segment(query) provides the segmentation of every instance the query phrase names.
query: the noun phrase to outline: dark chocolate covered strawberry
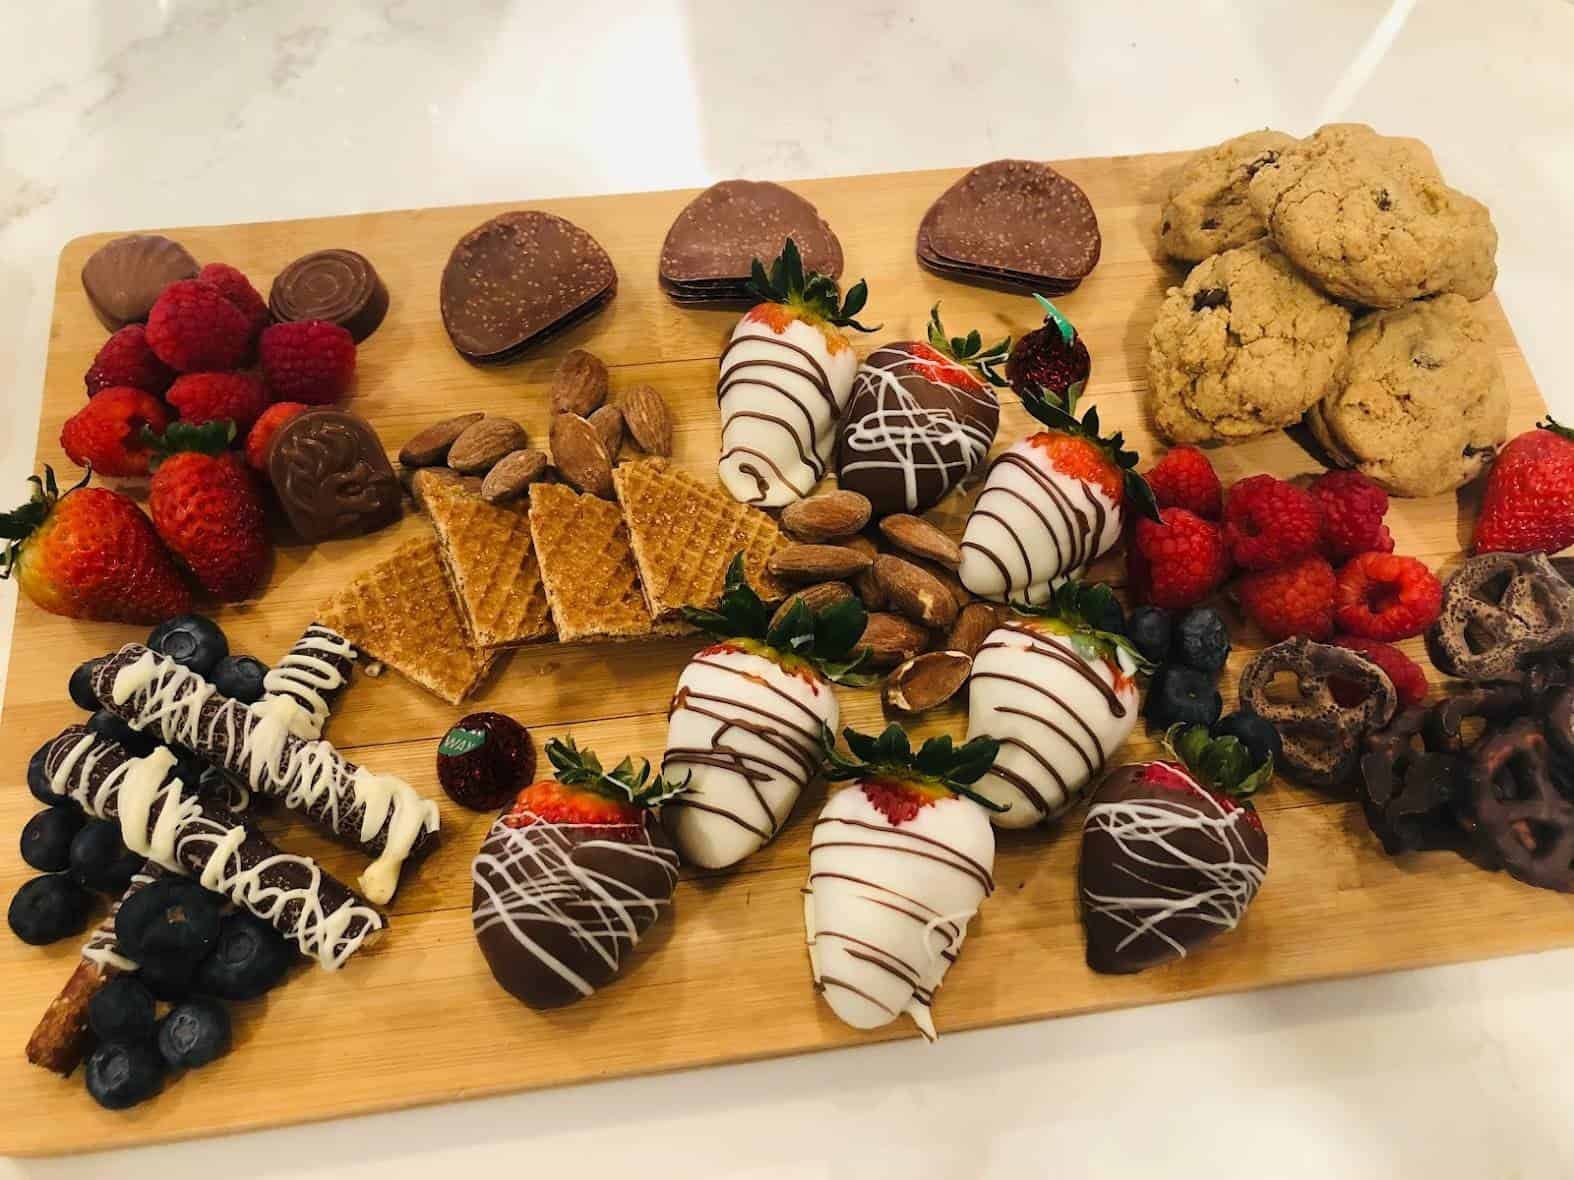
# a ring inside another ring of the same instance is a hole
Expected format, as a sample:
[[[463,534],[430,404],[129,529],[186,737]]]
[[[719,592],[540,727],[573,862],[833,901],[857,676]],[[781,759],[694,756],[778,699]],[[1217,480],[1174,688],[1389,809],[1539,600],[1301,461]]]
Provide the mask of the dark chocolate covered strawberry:
[[[1022,335],[1011,352],[1006,367],[1008,381],[1014,390],[1023,395],[1040,389],[1061,401],[1069,401],[1079,396],[1090,375],[1092,362],[1087,347],[1073,326],[1051,301],[1036,293],[1034,297],[1046,312],[1044,326]]]
[[[1167,736],[1177,760],[1130,764],[1106,777],[1091,801],[1084,823],[1079,885],[1088,967],[1100,973],[1132,973],[1183,956],[1214,935],[1235,928],[1260,887],[1268,866],[1268,837],[1249,796],[1272,779],[1272,757],[1257,766],[1236,737],[1211,738],[1205,726],[1174,727]]]

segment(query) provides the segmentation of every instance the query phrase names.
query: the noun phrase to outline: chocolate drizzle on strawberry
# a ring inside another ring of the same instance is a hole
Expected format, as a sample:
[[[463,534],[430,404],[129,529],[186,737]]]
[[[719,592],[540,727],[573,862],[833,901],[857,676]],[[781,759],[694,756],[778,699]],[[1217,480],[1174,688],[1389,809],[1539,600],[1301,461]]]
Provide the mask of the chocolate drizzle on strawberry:
[[[1141,457],[1134,451],[1125,449],[1124,433],[1118,430],[1106,436],[1102,434],[1097,407],[1089,407],[1079,420],[1075,415],[1081,390],[1062,399],[1040,387],[1025,383],[1019,390],[1025,409],[1049,429],[1076,438],[1084,438],[1105,453],[1113,467],[1122,474],[1124,501],[1157,523],[1160,519],[1157,503],[1146,481],[1135,469]]]

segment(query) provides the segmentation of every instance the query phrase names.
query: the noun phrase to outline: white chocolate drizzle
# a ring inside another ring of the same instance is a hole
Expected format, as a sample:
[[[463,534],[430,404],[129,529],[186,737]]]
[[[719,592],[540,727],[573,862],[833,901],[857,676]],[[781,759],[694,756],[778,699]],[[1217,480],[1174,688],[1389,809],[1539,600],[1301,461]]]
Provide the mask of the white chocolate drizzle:
[[[330,712],[329,697],[345,685],[345,677],[329,656],[352,663],[356,656],[355,648],[349,641],[321,624],[312,623],[303,635],[264,677],[265,702],[271,700],[288,702],[296,707],[288,710],[276,705],[281,716],[288,712],[287,726],[290,733],[304,740],[320,738]]]

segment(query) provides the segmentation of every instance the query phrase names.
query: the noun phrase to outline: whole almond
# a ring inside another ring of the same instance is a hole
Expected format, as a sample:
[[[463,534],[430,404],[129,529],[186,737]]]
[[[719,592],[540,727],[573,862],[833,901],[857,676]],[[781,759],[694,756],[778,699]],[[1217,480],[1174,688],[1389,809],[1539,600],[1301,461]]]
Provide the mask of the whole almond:
[[[914,556],[903,558],[919,568],[927,572],[948,589],[955,600],[959,609],[974,601],[974,597],[961,582],[956,571],[943,565]]]
[[[588,419],[601,437],[610,461],[615,464],[623,443],[625,422],[622,412],[615,406],[603,405],[590,414]]]
[[[855,593],[863,603],[867,610],[884,610],[889,604],[884,591],[875,579],[871,568],[855,576],[852,585]],[[878,555],[879,550],[873,541],[862,535],[856,535],[837,542],[845,547],[853,549],[868,556],[871,560]]]
[[[448,466],[463,474],[483,474],[508,453],[525,447],[527,442],[526,432],[519,423],[504,417],[486,416],[466,427],[454,441],[448,452]]]
[[[620,401],[626,427],[635,444],[647,454],[666,457],[673,453],[673,424],[669,408],[659,393],[649,385],[639,385],[626,393]]]
[[[882,534],[894,547],[954,569],[960,563],[961,555],[958,544],[930,522],[911,514],[893,514],[882,519],[878,525]]]
[[[946,649],[961,652],[969,656],[975,656],[986,638],[996,628],[998,621],[997,609],[993,604],[982,602],[973,602],[961,608],[946,638]]]
[[[853,549],[835,545],[789,544],[774,551],[768,559],[767,565],[770,572],[787,581],[798,583],[810,583],[847,578],[871,568],[871,558]]]
[[[922,713],[945,703],[961,689],[970,675],[973,661],[971,655],[955,650],[934,650],[916,656],[902,663],[889,674],[882,692],[883,700],[887,707],[907,713]]]
[[[411,438],[399,451],[399,461],[407,467],[425,467],[443,463],[453,444],[468,427],[485,417],[480,411],[452,417],[430,425]]]
[[[866,627],[857,644],[857,648],[867,648],[866,666],[876,669],[894,668],[924,651],[929,643],[929,632],[902,616],[886,612],[872,612],[867,617]]]
[[[852,536],[860,531],[868,522],[871,512],[871,503],[865,496],[853,491],[835,490],[810,496],[788,504],[781,512],[781,526],[799,541],[818,543]]]
[[[569,413],[587,417],[606,400],[608,377],[606,367],[600,359],[583,349],[573,349],[564,356],[554,376],[550,392],[550,405],[555,414]]]
[[[813,612],[817,612],[837,603],[854,598],[852,589],[845,581],[827,581],[808,586],[785,599],[770,619],[769,627],[774,627],[783,619],[795,603],[801,601]]]
[[[608,499],[613,499],[612,465],[600,434],[587,419],[575,414],[558,414],[553,419],[550,435],[550,444],[553,462],[565,481],[580,491]]]
[[[541,450],[521,449],[510,453],[493,466],[483,480],[480,492],[483,499],[495,504],[511,501],[523,495],[529,485],[545,476],[548,463],[547,457]]]
[[[904,559],[883,553],[874,559],[873,570],[875,578],[887,595],[891,606],[914,621],[928,627],[949,627],[960,609],[950,589],[931,573]]]

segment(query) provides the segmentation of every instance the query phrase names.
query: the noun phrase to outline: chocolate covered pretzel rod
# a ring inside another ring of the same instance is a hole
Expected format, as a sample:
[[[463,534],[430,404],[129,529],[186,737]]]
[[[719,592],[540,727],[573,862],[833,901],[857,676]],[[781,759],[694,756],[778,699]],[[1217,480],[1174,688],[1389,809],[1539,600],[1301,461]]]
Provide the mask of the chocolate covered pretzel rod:
[[[440,825],[437,807],[396,776],[378,775],[345,759],[326,740],[304,741],[289,732],[286,721],[275,712],[229,699],[198,675],[139,644],[129,644],[105,661],[94,674],[94,689],[103,706],[161,741],[184,745],[223,770],[243,776],[254,791],[278,797],[339,837],[360,844],[377,858],[358,879],[363,892],[373,902],[386,903],[394,894],[403,862],[430,846]]]
[[[268,923],[326,969],[335,970],[369,938],[385,927],[382,915],[308,857],[284,852],[248,823],[203,798],[171,774],[177,760],[167,747],[158,746],[147,757],[133,757],[124,746],[74,725],[46,745],[44,768],[53,792],[74,799],[91,816],[119,821],[125,846],[164,868],[194,875],[206,889],[219,893]]]
[[[138,970],[138,965],[119,953],[115,933],[116,917],[128,898],[163,875],[163,868],[148,860],[133,876],[125,891],[83,944],[80,960],[63,988],[50,1003],[28,1040],[25,1053],[29,1062],[63,1075],[69,1075],[82,1060],[88,1041],[88,1007],[91,1000],[115,975]]]
[[[347,683],[357,656],[356,650],[347,639],[320,623],[313,622],[291,648],[266,674],[263,681],[265,696],[256,707],[276,711],[293,735],[304,740],[319,739],[336,699]]]

